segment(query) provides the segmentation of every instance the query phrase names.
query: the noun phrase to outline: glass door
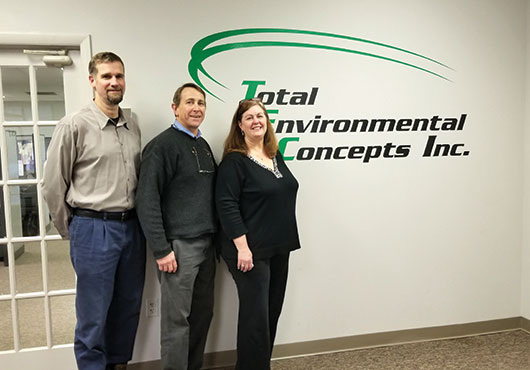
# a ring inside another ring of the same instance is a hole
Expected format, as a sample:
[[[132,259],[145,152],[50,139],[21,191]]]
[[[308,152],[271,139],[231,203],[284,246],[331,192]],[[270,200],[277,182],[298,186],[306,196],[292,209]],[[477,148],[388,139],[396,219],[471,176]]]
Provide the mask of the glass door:
[[[91,97],[85,65],[81,66],[80,50],[70,50],[67,55],[73,60],[73,64],[62,68],[46,66],[42,61],[42,55],[25,54],[22,50],[0,49],[0,173],[0,364],[6,359],[12,364],[20,363],[24,353],[32,353],[31,359],[47,358],[50,352],[61,348],[67,351],[55,351],[54,355],[67,352],[66,363],[70,363],[73,358],[72,346],[75,323],[75,275],[69,258],[69,242],[61,240],[50,219],[48,209],[42,197],[41,183],[46,152],[56,124],[65,114],[75,111]],[[56,368],[61,361],[50,362],[50,368]],[[43,369],[48,368],[38,361],[35,368]]]

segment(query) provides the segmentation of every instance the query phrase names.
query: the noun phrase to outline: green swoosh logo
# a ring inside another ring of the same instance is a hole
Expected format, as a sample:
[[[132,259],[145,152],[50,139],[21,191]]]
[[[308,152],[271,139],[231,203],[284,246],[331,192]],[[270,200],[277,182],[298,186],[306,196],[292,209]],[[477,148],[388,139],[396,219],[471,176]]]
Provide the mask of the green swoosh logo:
[[[332,39],[338,39],[354,41],[378,46],[407,54],[446,69],[451,69],[450,67],[438,61],[420,54],[384,43],[343,35],[321,32],[304,30],[288,29],[266,28],[250,28],[246,29],[230,30],[217,33],[207,36],[198,41],[192,48],[191,53],[191,58],[188,65],[188,71],[193,80],[209,94],[220,100],[222,100],[209,90],[202,82],[199,77],[199,71],[207,77],[208,79],[225,88],[227,87],[210,75],[204,68],[202,64],[208,58],[214,55],[225,51],[239,49],[257,47],[295,47],[328,50],[332,51],[348,53],[384,60],[389,62],[396,63],[427,73],[447,81],[450,81],[447,77],[426,68],[400,60],[372,53],[365,52],[358,50],[313,43],[280,41],[254,41],[234,42],[208,47],[213,43],[229,37],[250,34],[274,33],[281,34],[298,34],[320,36],[326,37]]]

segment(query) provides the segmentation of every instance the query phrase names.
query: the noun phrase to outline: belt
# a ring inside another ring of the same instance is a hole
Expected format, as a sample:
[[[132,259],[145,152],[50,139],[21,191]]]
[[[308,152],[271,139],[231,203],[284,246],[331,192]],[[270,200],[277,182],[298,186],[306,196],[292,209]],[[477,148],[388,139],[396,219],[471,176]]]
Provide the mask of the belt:
[[[133,209],[121,212],[110,212],[100,211],[102,212],[87,209],[75,208],[72,213],[77,216],[83,217],[96,218],[106,220],[115,220],[123,222],[131,219],[136,218],[136,211]]]

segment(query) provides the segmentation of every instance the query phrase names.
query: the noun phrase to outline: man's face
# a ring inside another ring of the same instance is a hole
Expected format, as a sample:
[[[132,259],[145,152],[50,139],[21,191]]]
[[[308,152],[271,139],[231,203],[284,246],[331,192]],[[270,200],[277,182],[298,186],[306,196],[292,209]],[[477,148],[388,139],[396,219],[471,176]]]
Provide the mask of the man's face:
[[[124,73],[122,64],[117,61],[116,62],[104,63],[99,63],[96,67],[97,71],[96,75],[89,75],[89,81],[95,92],[95,99],[109,105],[117,105],[122,101],[126,86]]]
[[[182,90],[179,106],[172,104],[172,108],[178,121],[189,130],[196,135],[205,115],[206,104],[204,96],[197,90],[191,87],[187,87]]]

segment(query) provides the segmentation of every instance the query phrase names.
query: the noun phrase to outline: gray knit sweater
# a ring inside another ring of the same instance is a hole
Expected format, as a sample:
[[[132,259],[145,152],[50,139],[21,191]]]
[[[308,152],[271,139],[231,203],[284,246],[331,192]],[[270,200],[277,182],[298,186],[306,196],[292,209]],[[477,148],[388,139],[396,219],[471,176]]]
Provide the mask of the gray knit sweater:
[[[216,164],[208,143],[202,138],[196,139],[171,127],[164,131],[147,144],[143,151],[136,197],[136,208],[139,219],[149,245],[156,259],[166,256],[172,251],[170,241],[177,238],[192,238],[216,232],[217,226],[214,205],[214,191]]]

